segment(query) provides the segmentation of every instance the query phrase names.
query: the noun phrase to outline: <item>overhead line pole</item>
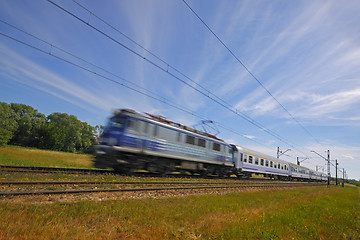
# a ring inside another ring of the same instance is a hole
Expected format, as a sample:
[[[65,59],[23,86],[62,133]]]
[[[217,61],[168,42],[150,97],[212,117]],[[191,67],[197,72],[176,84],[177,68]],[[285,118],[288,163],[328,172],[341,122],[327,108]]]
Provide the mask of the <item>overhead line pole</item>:
[[[338,169],[338,164],[337,160],[335,160],[336,162],[335,166],[336,168],[336,185],[338,185],[338,171],[337,173]]]
[[[329,187],[330,183],[330,179],[331,177],[330,170],[330,150],[327,150],[327,158],[326,158],[315,151],[312,150],[310,151],[316,154],[326,160],[327,162],[328,178],[327,186],[328,185]]]
[[[285,151],[284,152],[280,150],[279,146],[277,149],[277,158],[278,160],[280,156],[284,154],[288,151],[291,151],[291,149],[288,149]]]
[[[330,150],[326,151],[328,152],[327,156],[328,166],[328,185],[330,185],[330,180],[331,176],[330,171]]]
[[[300,163],[310,158],[306,157],[297,157],[297,166],[298,164],[300,167]],[[301,158],[302,158],[302,160],[298,160]],[[317,165],[316,167],[316,172],[317,170]]]

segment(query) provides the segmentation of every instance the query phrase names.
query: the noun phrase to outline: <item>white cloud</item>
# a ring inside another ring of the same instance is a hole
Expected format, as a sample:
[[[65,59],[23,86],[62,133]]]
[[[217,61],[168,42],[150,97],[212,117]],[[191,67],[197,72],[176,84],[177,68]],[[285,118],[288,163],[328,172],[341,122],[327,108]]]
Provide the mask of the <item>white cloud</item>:
[[[250,135],[242,135],[246,138],[251,139],[255,139],[257,137]]]
[[[47,93],[81,107],[89,111],[96,111],[90,107],[102,109],[107,109],[108,104],[102,100],[102,98],[98,96],[93,92],[88,91],[82,86],[80,86],[56,74],[28,59],[19,55],[15,52],[4,45],[0,43],[0,50],[5,57],[0,59],[3,65],[11,75],[12,79],[23,83],[31,87]]]

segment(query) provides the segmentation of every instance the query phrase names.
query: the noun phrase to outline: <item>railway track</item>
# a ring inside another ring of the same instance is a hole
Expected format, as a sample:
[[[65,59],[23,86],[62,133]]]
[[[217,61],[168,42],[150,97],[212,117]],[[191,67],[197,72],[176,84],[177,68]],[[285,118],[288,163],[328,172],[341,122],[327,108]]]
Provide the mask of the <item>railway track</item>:
[[[117,172],[113,170],[93,169],[68,168],[50,167],[25,166],[0,165],[0,171],[13,172],[34,173],[45,174],[52,173],[56,173],[77,174],[81,173],[86,174],[105,174],[128,175],[142,177],[160,177],[162,176],[174,178],[184,178],[207,179],[216,179],[219,177],[217,175],[204,177],[200,175],[196,175],[182,174],[173,173],[162,175],[154,173],[144,172],[134,172],[130,174],[126,174]],[[242,180],[255,181],[264,181],[264,178],[241,178]],[[237,179],[239,178],[233,177],[222,177],[225,179]],[[272,179],[265,179],[271,181],[276,181],[278,180]]]
[[[228,189],[265,188],[301,187],[316,186],[325,186],[325,184],[317,183],[284,182],[279,182],[275,183],[271,182],[253,183],[237,182],[109,182],[87,181],[1,181],[0,185],[14,186],[21,185],[37,186],[42,185],[77,185],[75,186],[84,185],[118,185],[118,188],[93,188],[71,189],[49,190],[38,189],[29,191],[16,189],[11,191],[1,191],[0,196],[38,195],[66,194],[83,193],[113,192],[141,192],[156,191],[185,190]],[[151,185],[157,185],[155,187]]]
[[[45,167],[25,166],[18,166],[4,165],[0,165],[0,170],[2,171],[15,172],[25,172],[46,173],[64,172],[69,173],[85,173],[108,174],[112,174],[117,173],[112,170],[92,169],[71,168],[50,167]]]

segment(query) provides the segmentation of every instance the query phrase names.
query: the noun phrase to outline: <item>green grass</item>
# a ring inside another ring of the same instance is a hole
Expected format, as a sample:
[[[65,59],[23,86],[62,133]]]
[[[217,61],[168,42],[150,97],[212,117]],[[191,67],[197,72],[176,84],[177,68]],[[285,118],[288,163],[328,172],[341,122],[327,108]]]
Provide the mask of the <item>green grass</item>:
[[[278,209],[278,211],[269,212],[263,211],[257,219],[243,223],[243,227],[238,227],[237,223],[233,223],[226,231],[214,236],[218,239],[360,239],[360,205],[359,190],[350,187],[344,189],[334,188],[326,191],[330,194],[321,194],[317,195],[312,194],[296,204]]]
[[[28,197],[14,197],[10,198],[0,197],[0,239],[360,239],[360,194],[358,187],[347,187],[343,188],[334,186],[273,191],[242,192],[223,195],[213,195],[191,196],[180,198],[150,199],[133,200],[129,199],[121,199],[101,201],[96,201],[32,203],[16,200]],[[9,165],[23,165],[86,168],[92,166],[92,156],[57,152],[10,146],[0,147],[0,164]],[[118,180],[141,180],[134,177],[121,177],[114,175],[69,175],[61,173],[42,175],[26,173],[12,173],[0,171],[0,180],[103,180],[107,181]]]
[[[4,146],[0,148],[0,165],[32,166],[53,167],[60,167],[83,168],[92,168],[93,164],[93,156],[85,154],[77,154],[61,152],[44,150],[14,146]]]
[[[29,204],[0,201],[0,239],[360,239],[360,208],[359,189],[354,187],[341,188],[337,187],[318,187],[278,191],[264,191],[235,193],[223,195],[214,195],[192,196],[181,198],[153,199],[129,200],[130,199],[104,201],[100,202],[92,201],[83,201],[74,203],[56,202],[52,204]]]

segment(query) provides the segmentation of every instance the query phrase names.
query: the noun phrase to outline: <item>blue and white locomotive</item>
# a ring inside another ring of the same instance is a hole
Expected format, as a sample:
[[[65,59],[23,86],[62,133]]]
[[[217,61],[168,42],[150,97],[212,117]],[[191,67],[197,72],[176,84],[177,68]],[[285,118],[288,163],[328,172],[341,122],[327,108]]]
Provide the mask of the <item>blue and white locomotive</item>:
[[[106,127],[100,140],[100,144],[96,146],[96,154],[95,167],[101,168],[105,168],[109,167],[119,171],[126,171],[146,170],[153,172],[164,173],[175,170],[183,170],[193,173],[227,175],[233,170],[234,166],[232,156],[232,146],[213,136],[198,130],[149,114],[149,117],[144,116],[132,110],[127,109],[123,109],[116,112],[110,119]]]
[[[184,171],[200,174],[204,176],[210,175],[227,176],[234,174],[239,177],[249,177],[254,173],[263,175],[267,177],[288,180],[294,179],[298,180],[321,181],[327,179],[325,174],[311,170],[302,166],[296,165],[244,147],[229,144],[213,135],[168,120],[162,117],[151,115],[145,116],[129,109],[122,109],[114,112],[107,125],[100,140],[100,144],[96,146],[95,168],[111,168],[123,172],[131,172],[139,170],[145,170],[155,173],[165,173],[175,171]]]

